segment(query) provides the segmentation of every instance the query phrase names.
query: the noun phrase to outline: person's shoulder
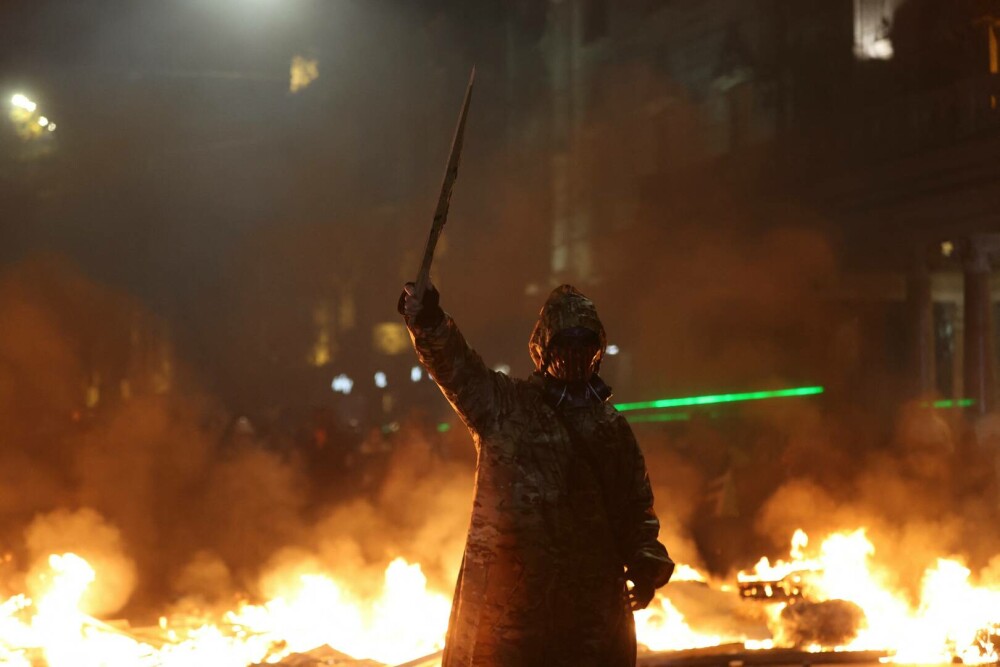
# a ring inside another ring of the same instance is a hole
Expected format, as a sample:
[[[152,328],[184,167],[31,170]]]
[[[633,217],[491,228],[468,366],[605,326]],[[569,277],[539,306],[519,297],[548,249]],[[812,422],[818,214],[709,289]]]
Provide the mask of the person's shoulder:
[[[608,423],[615,433],[626,439],[635,438],[631,426],[626,417],[609,401],[604,404],[603,409],[603,419]]]
[[[516,404],[520,404],[527,400],[529,400],[535,389],[530,381],[512,376],[500,371],[493,370],[492,373],[494,386],[498,392],[498,398],[502,397],[502,401],[508,408]]]
[[[624,415],[617,409],[613,403],[610,400],[603,403],[602,407],[604,416],[607,420],[617,424],[623,424],[627,425],[627,421]]]
[[[521,409],[528,409],[534,411],[540,410],[544,411],[542,405],[548,405],[544,387],[542,383],[537,376],[532,375],[527,378],[509,378],[510,394]]]
[[[507,382],[514,392],[521,396],[541,396],[541,392],[537,384],[529,379],[506,376]]]

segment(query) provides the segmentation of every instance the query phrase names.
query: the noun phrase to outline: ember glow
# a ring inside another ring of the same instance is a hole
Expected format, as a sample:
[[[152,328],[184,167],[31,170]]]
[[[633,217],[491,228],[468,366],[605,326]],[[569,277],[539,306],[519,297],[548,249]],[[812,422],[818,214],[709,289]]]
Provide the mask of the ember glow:
[[[306,566],[283,566],[266,574],[260,586],[269,599],[198,617],[166,614],[154,628],[134,628],[123,622],[109,623],[83,612],[84,595],[102,584],[93,567],[74,553],[52,554],[31,588],[36,595],[14,594],[0,604],[0,664],[22,667],[41,664],[56,667],[101,665],[111,667],[217,665],[232,667],[278,662],[286,656],[328,646],[348,656],[397,665],[441,650],[451,605],[447,592],[430,590],[420,566],[398,557],[387,566],[381,591],[371,598],[353,592],[351,582]],[[673,586],[662,590],[650,607],[635,614],[639,643],[650,651],[669,651],[741,643],[749,650],[787,646],[815,650],[876,650],[888,652],[896,663],[939,664],[959,659],[968,665],[997,662],[997,638],[1000,634],[1000,581],[979,580],[957,559],[940,558],[925,572],[918,598],[891,587],[892,563],[882,563],[865,529],[829,535],[814,549],[803,530],[793,534],[789,559],[772,562],[765,558],[737,577],[742,597],[763,601],[763,607],[748,599],[740,603],[767,620],[772,638],[749,637],[734,617],[731,629],[685,617],[679,584],[720,596],[736,597],[733,588],[683,564],[678,567]],[[787,610],[799,610],[833,601],[844,601],[864,614],[849,642],[803,645],[787,632]]]

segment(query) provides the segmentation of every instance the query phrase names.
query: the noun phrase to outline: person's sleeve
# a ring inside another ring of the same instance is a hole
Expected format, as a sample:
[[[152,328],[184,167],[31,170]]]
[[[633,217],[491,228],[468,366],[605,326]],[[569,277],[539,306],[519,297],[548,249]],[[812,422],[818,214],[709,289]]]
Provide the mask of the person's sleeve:
[[[643,455],[626,420],[619,416],[619,432],[623,447],[622,461],[624,465],[623,475],[624,491],[621,506],[621,528],[619,535],[621,550],[630,579],[635,582],[641,581],[656,588],[664,585],[669,581],[675,566],[665,547],[658,539],[660,524],[654,509],[654,499]]]
[[[510,380],[506,375],[490,370],[475,351],[469,347],[453,319],[446,314],[436,326],[420,327],[411,322],[406,323],[418,358],[437,384],[446,398],[469,428],[480,434],[490,430],[495,424]]]

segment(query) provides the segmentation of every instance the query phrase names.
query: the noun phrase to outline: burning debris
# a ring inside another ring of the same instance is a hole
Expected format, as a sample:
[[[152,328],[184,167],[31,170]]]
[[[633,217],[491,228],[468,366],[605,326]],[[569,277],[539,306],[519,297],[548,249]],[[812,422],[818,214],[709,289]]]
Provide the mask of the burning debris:
[[[276,574],[275,596],[259,605],[243,602],[212,614],[163,616],[154,627],[134,627],[125,622],[104,622],[80,610],[89,588],[101,588],[93,567],[77,554],[50,555],[44,577],[47,587],[35,597],[17,593],[0,604],[0,659],[17,667],[87,665],[170,667],[197,664],[243,667],[259,663],[317,667],[321,665],[434,665],[444,634],[449,606],[448,597],[430,590],[419,566],[397,558],[387,569],[381,594],[369,599],[355,597],[349,584],[329,574],[287,569]],[[636,618],[640,643],[661,653],[658,659],[650,653],[647,664],[684,664],[694,658],[689,649],[702,648],[701,662],[734,646],[755,655],[757,663],[768,664],[768,652],[779,647],[810,651],[888,651],[897,662],[928,664],[960,660],[971,665],[995,662],[1000,635],[1000,582],[975,586],[970,571],[955,561],[941,560],[927,572],[921,598],[913,604],[901,593],[879,584],[886,566],[871,562],[875,551],[863,530],[826,537],[815,555],[767,565],[766,573],[810,564],[810,583],[802,597],[767,601],[770,636],[762,639],[748,621],[757,605],[747,605],[739,587],[701,581],[698,573],[685,567],[690,580],[677,582]],[[721,613],[715,618],[695,609],[699,600]],[[741,573],[745,584],[754,574]]]
[[[403,660],[433,652],[441,646],[449,606],[448,599],[428,591],[420,567],[398,560],[389,565],[382,594],[373,600],[354,599],[345,586],[324,575],[304,574],[286,581],[286,593],[257,606],[243,601],[233,610],[195,616],[175,615],[161,617],[157,627],[133,627],[127,622],[108,623],[81,612],[81,601],[95,580],[94,568],[79,556],[69,553],[50,556],[44,578],[49,587],[34,598],[19,593],[0,604],[0,656],[6,665],[60,667],[83,665],[170,667],[197,664],[239,667],[261,662],[289,665],[394,665]],[[330,648],[332,643],[350,652]]]
[[[759,580],[739,581],[739,591],[742,598],[750,600],[760,600],[772,602],[783,601],[792,601],[803,597],[803,579],[809,575],[805,572],[794,572],[781,579],[771,581]]]
[[[781,610],[779,635],[781,643],[797,648],[814,646],[835,647],[848,645],[856,638],[865,618],[863,610],[856,604],[843,600],[825,600],[820,602],[800,601],[787,605]]]
[[[323,646],[305,653],[296,653],[284,658],[280,663],[258,663],[252,667],[264,667],[268,664],[276,664],[282,667],[323,667],[333,665],[337,665],[345,667],[383,667],[382,663],[369,660],[357,660],[324,644]]]
[[[876,549],[864,529],[834,534],[824,539],[817,554],[807,556],[808,535],[799,530],[792,539],[792,559],[772,564],[765,558],[759,562],[752,573],[739,573],[741,596],[747,590],[796,590],[796,595],[769,596],[774,602],[771,612],[774,640],[785,645],[858,650],[888,649],[897,662],[932,663],[962,662],[980,664],[996,661],[996,649],[982,640],[983,632],[995,626],[1000,615],[1000,581],[989,580],[974,584],[971,571],[957,560],[941,558],[923,574],[920,593],[915,605],[905,592],[892,588],[892,565],[874,560]],[[797,584],[793,586],[777,586],[788,577]]]
[[[996,624],[982,629],[976,635],[975,642],[979,650],[981,655],[987,657],[992,656],[995,661],[1000,661],[1000,624]]]

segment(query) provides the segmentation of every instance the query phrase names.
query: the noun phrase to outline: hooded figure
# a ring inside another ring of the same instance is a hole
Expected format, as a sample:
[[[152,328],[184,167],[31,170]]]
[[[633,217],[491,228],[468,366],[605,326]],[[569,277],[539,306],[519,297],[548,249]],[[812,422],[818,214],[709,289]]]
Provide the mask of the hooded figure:
[[[452,318],[440,309],[438,292],[430,287],[418,302],[409,283],[399,299],[418,357],[471,432],[479,456],[471,521],[453,602],[442,667],[633,667],[637,656],[632,610],[647,606],[658,587],[667,583],[675,566],[657,539],[659,528],[644,460],[627,422],[608,401],[612,393],[597,374],[607,339],[593,303],[568,284],[554,290],[543,307],[528,346],[537,371],[526,382],[489,369],[467,344]]]

